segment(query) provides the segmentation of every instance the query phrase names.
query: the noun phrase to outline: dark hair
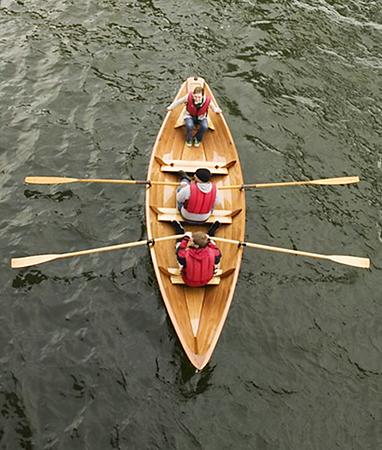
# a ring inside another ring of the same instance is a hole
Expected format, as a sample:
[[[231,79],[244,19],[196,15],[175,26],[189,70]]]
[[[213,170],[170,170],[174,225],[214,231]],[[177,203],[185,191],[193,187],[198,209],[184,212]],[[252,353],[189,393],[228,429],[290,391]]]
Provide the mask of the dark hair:
[[[196,170],[195,175],[201,182],[207,182],[209,181],[211,177],[211,173],[209,169],[205,168],[200,168]]]

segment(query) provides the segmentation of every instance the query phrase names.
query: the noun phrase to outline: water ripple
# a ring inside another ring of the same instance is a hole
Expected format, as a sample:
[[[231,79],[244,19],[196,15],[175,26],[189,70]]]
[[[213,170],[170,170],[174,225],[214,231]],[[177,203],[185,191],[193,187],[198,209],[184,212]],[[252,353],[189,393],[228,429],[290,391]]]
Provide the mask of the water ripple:
[[[0,47],[2,58],[0,85],[0,193],[2,269],[0,273],[2,306],[0,334],[2,371],[0,376],[1,444],[4,448],[44,449],[199,448],[268,448],[329,448],[380,448],[380,295],[382,225],[380,136],[382,132],[380,78],[381,60],[381,15],[379,1],[352,0],[345,2],[321,0],[184,2],[103,0],[80,2],[2,1],[0,7]],[[318,260],[246,249],[231,310],[211,362],[203,372],[197,374],[186,358],[162,303],[147,248],[65,260],[15,271],[9,268],[9,257],[78,250],[145,238],[144,189],[94,184],[47,186],[24,186],[26,175],[145,179],[151,149],[168,105],[183,80],[194,73],[207,78],[228,122],[238,148],[246,182],[252,183],[360,175],[361,181],[358,185],[259,189],[247,192],[247,240],[326,254],[353,254],[373,259],[369,272]]]

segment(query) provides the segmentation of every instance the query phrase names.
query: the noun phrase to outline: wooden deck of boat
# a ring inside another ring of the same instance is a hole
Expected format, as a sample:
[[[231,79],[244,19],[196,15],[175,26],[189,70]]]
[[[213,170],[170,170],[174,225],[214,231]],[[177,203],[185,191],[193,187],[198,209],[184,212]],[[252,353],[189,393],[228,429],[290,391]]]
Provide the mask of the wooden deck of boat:
[[[175,240],[156,243],[150,250],[160,290],[174,328],[189,359],[196,368],[201,369],[208,363],[219,337],[230,307],[240,269],[242,249],[230,244],[219,244],[223,255],[221,263],[223,274],[229,269],[234,268],[228,276],[222,276],[219,284],[198,288],[191,288],[181,284],[173,284],[165,269],[178,267],[175,252]],[[158,181],[178,181],[177,170],[183,168],[210,167],[215,173],[212,180],[219,186],[243,183],[241,168],[236,148],[223,114],[216,114],[209,110],[209,116],[213,123],[215,130],[208,130],[204,136],[201,146],[188,148],[185,144],[185,127],[175,127],[184,106],[180,105],[172,111],[168,112],[156,139],[150,161],[147,179]],[[174,234],[174,229],[166,219],[158,221],[158,208],[176,208],[176,188],[172,186],[162,186],[154,185],[147,189],[146,206],[147,231],[149,239]],[[221,201],[216,210],[237,211],[235,216],[226,220],[233,223],[221,225],[215,236],[243,240],[245,228],[245,192],[237,189],[220,191]],[[177,94],[176,98],[186,95],[196,85],[205,80],[189,78],[185,81]],[[208,230],[208,225],[189,225],[184,223],[186,231]],[[205,93],[215,99],[206,82]]]

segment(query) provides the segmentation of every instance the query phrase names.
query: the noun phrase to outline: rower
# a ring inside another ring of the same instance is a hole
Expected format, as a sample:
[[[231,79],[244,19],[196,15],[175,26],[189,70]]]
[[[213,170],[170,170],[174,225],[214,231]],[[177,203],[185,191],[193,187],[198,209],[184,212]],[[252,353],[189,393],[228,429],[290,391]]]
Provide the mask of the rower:
[[[214,241],[210,239],[210,236],[200,231],[192,233],[188,232],[183,235],[185,236],[176,243],[176,255],[180,267],[183,280],[186,285],[192,287],[199,287],[207,285],[211,281],[218,270],[222,254]],[[174,223],[177,234],[182,234],[183,227],[177,222]],[[211,237],[214,233],[215,230],[210,229]]]
[[[211,215],[216,204],[220,202],[220,200],[217,189],[215,184],[210,181],[211,177],[211,173],[209,169],[205,168],[200,168],[195,171],[194,182],[183,170],[179,171],[180,181],[180,186],[177,191],[176,197],[178,209],[181,215],[187,222],[205,223]]]

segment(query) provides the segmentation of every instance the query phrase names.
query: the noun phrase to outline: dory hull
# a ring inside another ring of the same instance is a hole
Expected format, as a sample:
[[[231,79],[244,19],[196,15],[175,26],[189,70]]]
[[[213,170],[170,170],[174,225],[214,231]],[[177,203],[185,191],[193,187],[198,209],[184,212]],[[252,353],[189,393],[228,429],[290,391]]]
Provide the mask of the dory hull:
[[[228,243],[218,245],[223,254],[221,265],[223,274],[218,285],[210,285],[200,288],[191,288],[184,285],[173,283],[169,271],[178,267],[175,254],[175,241],[157,242],[150,247],[150,251],[160,291],[175,330],[188,358],[197,369],[202,369],[208,362],[216,345],[228,313],[238,277],[243,249]],[[182,117],[183,106],[181,105],[167,113],[155,142],[150,161],[148,173],[148,180],[178,182],[178,170],[194,171],[199,167],[208,167],[214,173],[213,180],[218,186],[243,184],[243,179],[238,154],[230,132],[223,115],[209,111],[210,126],[214,128],[207,131],[199,148],[185,146],[185,132]],[[170,222],[176,212],[176,186],[151,185],[146,191],[146,209],[147,231],[149,239],[175,234]],[[222,214],[221,222],[225,222],[215,234],[220,237],[243,240],[245,229],[245,192],[237,189],[220,191],[222,201],[216,208],[216,214]],[[216,102],[210,89],[203,79],[188,78],[182,85],[176,98],[184,96],[196,85],[204,85],[205,92]],[[190,225],[184,223],[186,231],[207,231],[209,225]]]

